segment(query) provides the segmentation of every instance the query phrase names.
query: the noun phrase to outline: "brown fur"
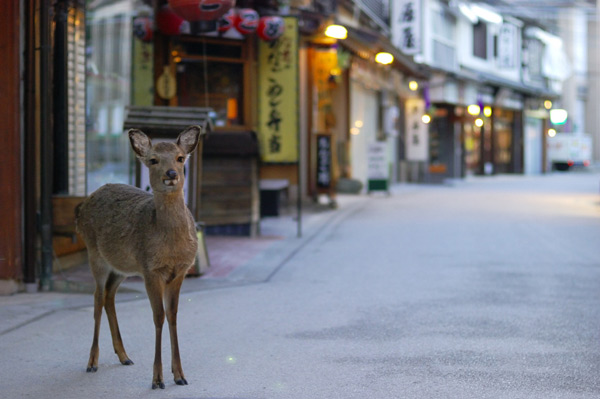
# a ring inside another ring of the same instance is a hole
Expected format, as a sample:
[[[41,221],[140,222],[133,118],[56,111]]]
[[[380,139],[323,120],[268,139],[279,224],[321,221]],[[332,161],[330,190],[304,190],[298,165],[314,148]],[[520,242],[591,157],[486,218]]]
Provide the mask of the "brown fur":
[[[178,138],[177,143],[159,143],[153,146],[149,138],[139,130],[131,129],[129,135],[132,147],[137,156],[149,169],[152,194],[131,186],[119,184],[107,184],[96,191],[76,209],[76,224],[87,245],[91,270],[96,282],[96,291],[94,297],[94,315],[95,323],[94,336],[87,368],[88,372],[96,371],[98,366],[98,338],[102,308],[106,310],[115,351],[123,365],[134,364],[126,354],[119,331],[114,302],[115,294],[119,285],[127,275],[137,274],[143,277],[153,312],[156,332],[154,369],[152,387],[164,388],[161,357],[161,340],[162,328],[166,314],[170,331],[172,355],[172,371],[177,385],[187,384],[181,367],[176,328],[176,320],[180,287],[187,271],[194,261],[197,249],[197,240],[194,220],[184,201],[184,162],[198,144],[200,127],[192,126],[183,131]]]

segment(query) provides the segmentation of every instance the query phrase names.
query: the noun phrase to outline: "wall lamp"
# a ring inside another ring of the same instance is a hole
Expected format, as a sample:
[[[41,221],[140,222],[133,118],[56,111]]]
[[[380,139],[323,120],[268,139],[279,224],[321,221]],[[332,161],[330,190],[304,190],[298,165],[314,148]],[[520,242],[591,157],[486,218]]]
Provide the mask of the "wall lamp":
[[[336,39],[340,39],[341,40],[346,39],[348,34],[347,30],[344,26],[340,25],[333,24],[328,26],[327,26],[325,30],[325,36]]]
[[[394,58],[392,54],[385,52],[380,52],[375,55],[375,61],[378,63],[385,65],[391,64],[394,60]]]

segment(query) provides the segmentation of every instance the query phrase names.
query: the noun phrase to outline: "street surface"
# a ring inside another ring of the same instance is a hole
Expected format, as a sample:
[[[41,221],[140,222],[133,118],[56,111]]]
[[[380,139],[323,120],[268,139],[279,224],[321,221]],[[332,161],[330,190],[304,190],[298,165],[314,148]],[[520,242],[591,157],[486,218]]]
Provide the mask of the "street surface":
[[[290,236],[231,273],[226,284],[181,294],[178,324],[183,369],[190,386],[175,386],[170,371],[170,351],[166,323],[163,333],[163,362],[166,390],[150,390],[155,334],[150,307],[146,298],[116,304],[124,345],[135,366],[122,366],[113,352],[106,316],[101,327],[99,368],[97,373],[85,373],[93,331],[92,306],[57,310],[0,335],[1,398],[296,398],[300,399],[397,398],[600,398],[600,173],[568,173],[534,176],[500,176],[470,179],[443,186],[395,186],[390,197],[379,194],[344,202],[322,226],[308,231],[300,246],[292,247],[297,238]],[[270,251],[290,251],[284,259],[266,270]]]

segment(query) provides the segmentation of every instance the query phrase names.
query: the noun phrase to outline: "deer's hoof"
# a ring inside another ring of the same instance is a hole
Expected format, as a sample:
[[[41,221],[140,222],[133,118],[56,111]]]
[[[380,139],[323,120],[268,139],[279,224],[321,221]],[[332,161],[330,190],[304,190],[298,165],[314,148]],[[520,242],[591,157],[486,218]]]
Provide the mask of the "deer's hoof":
[[[165,386],[163,382],[161,381],[157,382],[155,382],[152,384],[152,388],[153,390],[159,388],[161,389],[165,389]]]
[[[87,367],[86,372],[96,372],[97,370],[97,366],[90,366],[92,367]]]
[[[132,360],[128,359],[121,362],[124,365],[132,365],[135,363]]]
[[[180,378],[182,379],[175,380],[175,383],[178,385],[188,385],[188,383],[186,379],[184,378]]]

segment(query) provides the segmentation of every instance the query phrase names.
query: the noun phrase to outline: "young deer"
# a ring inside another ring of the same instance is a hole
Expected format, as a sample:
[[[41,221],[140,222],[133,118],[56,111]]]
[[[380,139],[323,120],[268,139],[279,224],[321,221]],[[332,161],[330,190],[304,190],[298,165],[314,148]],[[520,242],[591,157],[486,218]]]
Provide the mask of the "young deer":
[[[95,327],[87,372],[97,372],[99,354],[98,339],[102,311],[105,307],[111,332],[114,349],[121,363],[125,365],[133,364],[126,353],[120,335],[115,308],[115,294],[120,283],[129,275],[137,274],[143,277],[153,313],[156,335],[152,387],[164,389],[161,355],[161,337],[165,314],[165,305],[171,340],[172,360],[172,370],[176,385],[187,385],[182,369],[177,337],[176,320],[180,288],[189,267],[193,265],[197,249],[197,238],[194,220],[184,201],[184,165],[187,158],[196,149],[200,136],[200,126],[191,126],[181,132],[175,144],[162,142],[152,146],[151,140],[140,130],[132,129],[128,132],[132,148],[141,162],[149,168],[152,194],[131,186],[119,184],[107,184],[96,191],[76,209],[76,225],[88,248],[90,266],[96,283],[94,299],[94,313]]]

